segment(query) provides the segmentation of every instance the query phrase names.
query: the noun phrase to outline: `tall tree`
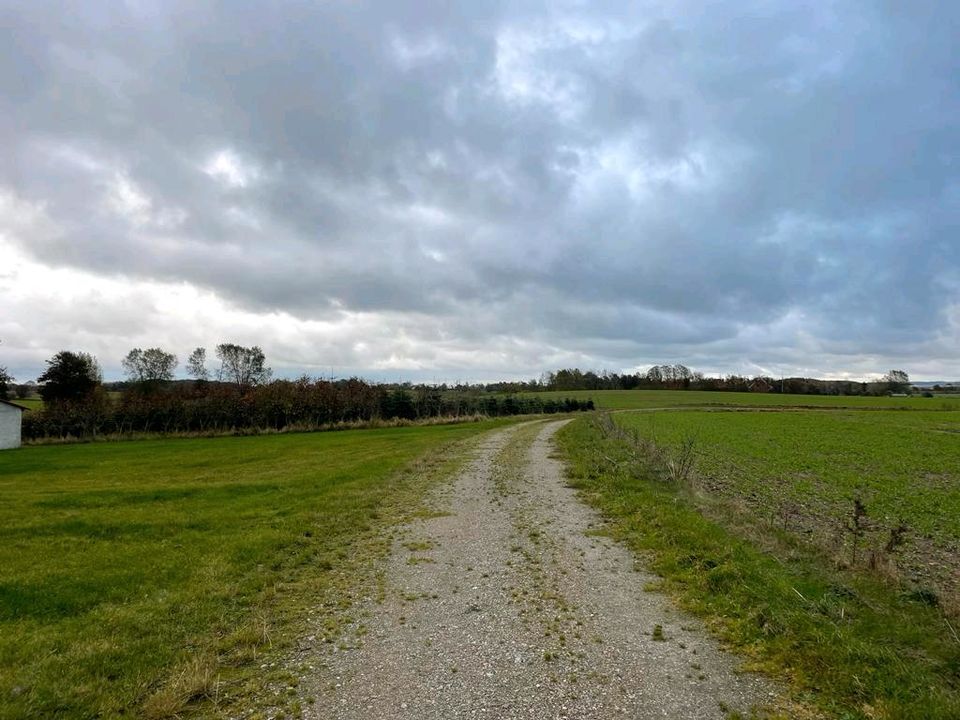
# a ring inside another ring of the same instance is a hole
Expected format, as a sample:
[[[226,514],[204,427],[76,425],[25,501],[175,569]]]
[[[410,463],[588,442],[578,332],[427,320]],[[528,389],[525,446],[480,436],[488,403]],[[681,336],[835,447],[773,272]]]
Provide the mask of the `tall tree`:
[[[60,351],[47,361],[47,369],[38,379],[41,397],[47,402],[61,400],[74,401],[88,398],[102,382],[102,374],[98,362],[92,355],[82,352]]]
[[[166,352],[159,348],[149,348],[145,350],[136,347],[130,351],[122,361],[122,365],[129,379],[134,382],[144,385],[157,386],[173,379],[175,369],[177,365],[177,359],[174,354]]]
[[[247,347],[227,343],[216,346],[216,354],[221,363],[218,380],[233,383],[240,392],[268,381],[272,373],[272,369],[265,365],[265,355],[259,346]]]
[[[206,360],[206,349],[202,347],[198,347],[193,350],[188,358],[186,368],[187,374],[199,381],[205,381],[209,379],[209,374],[205,364]]]
[[[887,385],[888,390],[892,392],[906,392],[910,386],[908,373],[902,370],[894,369],[884,375],[882,379]]]

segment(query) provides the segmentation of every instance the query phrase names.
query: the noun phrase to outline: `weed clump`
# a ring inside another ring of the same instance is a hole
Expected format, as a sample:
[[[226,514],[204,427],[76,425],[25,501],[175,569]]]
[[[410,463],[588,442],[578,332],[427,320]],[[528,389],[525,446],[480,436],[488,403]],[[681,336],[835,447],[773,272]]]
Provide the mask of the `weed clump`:
[[[616,423],[609,413],[602,413],[597,421],[598,426],[605,437],[621,442],[629,449],[628,457],[617,462],[604,455],[605,460],[614,466],[633,465],[637,475],[653,475],[671,483],[687,491],[693,491],[696,474],[697,442],[695,434],[688,434],[684,436],[678,446],[669,451],[659,444],[654,433],[649,436],[642,435],[637,428],[626,429]]]

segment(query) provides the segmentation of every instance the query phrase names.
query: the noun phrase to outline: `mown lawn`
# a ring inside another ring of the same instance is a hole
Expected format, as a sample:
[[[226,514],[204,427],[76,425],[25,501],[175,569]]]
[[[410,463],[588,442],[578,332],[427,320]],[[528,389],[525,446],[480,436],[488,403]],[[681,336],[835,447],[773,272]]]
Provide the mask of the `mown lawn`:
[[[665,478],[662,459],[651,463],[649,452],[628,437],[612,434],[597,418],[579,418],[557,435],[570,464],[572,483],[611,520],[611,532],[648,559],[664,586],[684,607],[704,617],[715,632],[749,658],[748,665],[782,678],[791,686],[794,700],[834,718],[882,720],[946,720],[960,717],[960,637],[935,597],[908,583],[902,585],[862,563],[849,568],[774,516],[784,497],[806,500],[815,508],[834,508],[841,514],[856,493],[870,491],[871,518],[903,518],[914,527],[914,539],[934,535],[945,541],[955,537],[960,495],[957,490],[956,413],[710,412],[678,411],[657,413],[616,414],[616,421],[675,451],[682,439],[694,433],[697,464],[696,490]],[[710,474],[723,475],[721,483],[711,483]],[[784,717],[806,716],[794,708]]]
[[[568,397],[582,400],[593,399],[599,409],[644,409],[689,406],[755,406],[768,407],[785,406],[789,407],[888,408],[939,410],[947,409],[960,410],[960,398],[886,397],[795,395],[785,394],[659,390],[579,390],[575,391],[550,391],[531,394],[545,398],[562,399]]]
[[[0,455],[0,718],[83,718],[125,716],[169,717],[191,702],[240,694],[249,670],[268,648],[283,648],[310,606],[349,603],[353,570],[365,561],[359,555],[377,548],[368,538],[414,509],[426,488],[440,476],[440,468],[412,464],[422,457],[441,463],[441,449],[503,422],[323,433],[30,447]]]

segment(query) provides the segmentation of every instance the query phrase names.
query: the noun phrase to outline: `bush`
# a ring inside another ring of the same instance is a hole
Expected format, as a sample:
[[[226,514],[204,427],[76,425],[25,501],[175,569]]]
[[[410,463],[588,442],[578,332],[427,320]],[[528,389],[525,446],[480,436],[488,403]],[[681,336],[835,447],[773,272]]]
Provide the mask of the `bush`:
[[[374,385],[358,379],[327,381],[302,378],[297,380],[278,380],[240,392],[235,386],[218,383],[181,383],[148,392],[136,386],[126,391],[119,402],[111,402],[102,388],[84,400],[52,402],[41,411],[25,414],[23,422],[23,439],[81,439],[113,434],[154,433],[209,433],[318,428],[345,423],[360,423],[378,420],[418,420],[443,417],[455,418],[482,415],[490,417],[593,410],[593,401],[542,399],[538,397],[502,396],[453,391],[445,393],[431,387],[390,386]]]

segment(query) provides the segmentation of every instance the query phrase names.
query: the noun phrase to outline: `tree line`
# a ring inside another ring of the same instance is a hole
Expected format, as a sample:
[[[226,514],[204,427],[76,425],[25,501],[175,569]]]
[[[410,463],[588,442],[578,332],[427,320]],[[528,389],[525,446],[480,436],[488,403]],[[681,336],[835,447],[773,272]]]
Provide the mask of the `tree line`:
[[[909,376],[904,370],[891,370],[879,378],[866,382],[816,379],[801,377],[744,376],[736,374],[708,377],[681,364],[671,365],[655,365],[643,372],[627,373],[584,371],[577,368],[556,370],[533,380],[435,386],[442,392],[477,393],[526,393],[546,391],[657,389],[779,393],[817,395],[879,395],[911,392]],[[269,381],[272,374],[261,348],[226,343],[217,346],[215,352],[219,367],[212,371],[207,368],[206,349],[198,348],[191,352],[186,363],[186,374],[197,383],[215,382],[231,384],[240,392]],[[81,381],[78,386],[81,395],[89,390],[89,385],[103,382],[97,360],[88,354],[63,351],[48,362],[48,370],[38,379],[41,384],[29,383],[16,385],[4,367],[0,367],[0,399],[12,394],[23,399],[38,391],[44,399],[53,399],[59,393],[57,376],[66,372],[91,378],[86,385]],[[122,390],[132,387],[140,392],[172,382],[178,361],[176,356],[159,348],[135,348],[121,361],[128,381],[109,385]]]
[[[360,379],[320,380],[304,376],[296,380],[274,379],[261,348],[222,343],[215,348],[218,366],[213,372],[207,368],[205,349],[199,347],[189,355],[186,369],[192,380],[173,382],[178,358],[160,348],[132,349],[121,362],[128,381],[119,398],[112,397],[105,387],[99,362],[89,353],[61,351],[48,360],[45,372],[36,380],[44,405],[41,411],[28,413],[23,418],[23,438],[87,438],[105,435],[139,433],[217,433],[252,430],[316,429],[346,423],[363,423],[378,420],[412,420],[582,411],[593,409],[593,401],[495,395],[429,386],[373,384]]]
[[[487,391],[513,392],[656,389],[716,391],[721,392],[757,392],[814,395],[879,395],[910,392],[911,387],[908,374],[902,370],[892,370],[877,379],[868,382],[825,380],[797,377],[776,378],[762,375],[751,377],[736,374],[714,377],[710,377],[680,364],[672,365],[655,365],[643,372],[627,373],[585,371],[575,368],[545,373],[540,379],[526,381],[492,383],[482,386]]]

